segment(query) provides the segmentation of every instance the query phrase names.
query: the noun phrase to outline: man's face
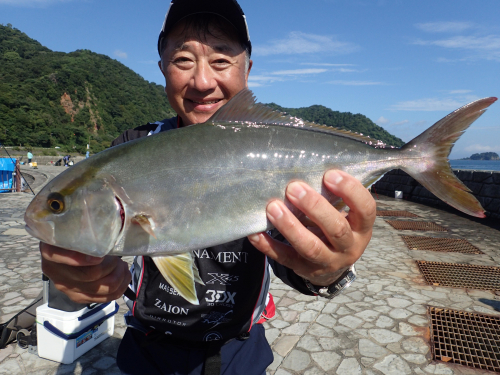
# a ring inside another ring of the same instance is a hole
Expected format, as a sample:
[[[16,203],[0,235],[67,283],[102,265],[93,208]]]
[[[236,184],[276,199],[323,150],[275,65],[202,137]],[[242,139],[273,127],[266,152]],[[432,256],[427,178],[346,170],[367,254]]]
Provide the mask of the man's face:
[[[167,36],[167,46],[162,56],[162,61],[159,65],[166,80],[166,92],[171,105],[183,121],[184,126],[207,121],[213,114],[247,85],[251,62],[247,72],[245,65],[246,55],[236,37],[232,38],[227,36],[215,34],[217,37],[208,34],[203,42],[194,36],[183,34],[184,26],[181,21]]]

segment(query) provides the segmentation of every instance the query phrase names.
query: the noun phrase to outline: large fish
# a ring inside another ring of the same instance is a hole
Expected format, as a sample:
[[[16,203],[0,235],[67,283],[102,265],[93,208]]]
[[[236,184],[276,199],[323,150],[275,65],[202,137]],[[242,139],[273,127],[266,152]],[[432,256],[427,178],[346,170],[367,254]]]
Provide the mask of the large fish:
[[[384,148],[380,142],[346,131],[313,124],[275,112],[256,102],[251,91],[244,89],[205,123],[161,133],[113,147],[77,164],[55,178],[33,199],[25,214],[26,228],[29,233],[47,243],[93,256],[116,255],[147,255],[152,257],[164,277],[187,301],[197,304],[195,281],[202,283],[192,259],[191,251],[227,242],[272,228],[266,217],[266,206],[273,198],[284,199],[287,184],[294,180],[303,180],[327,197],[332,204],[339,204],[339,198],[330,194],[321,183],[326,170],[335,168],[348,172],[368,187],[389,169],[402,168],[438,197],[452,206],[473,216],[484,217],[484,210],[465,185],[456,178],[449,165],[447,158],[455,142],[469,125],[481,115],[497,98],[481,99],[464,106],[448,115],[400,149]]]

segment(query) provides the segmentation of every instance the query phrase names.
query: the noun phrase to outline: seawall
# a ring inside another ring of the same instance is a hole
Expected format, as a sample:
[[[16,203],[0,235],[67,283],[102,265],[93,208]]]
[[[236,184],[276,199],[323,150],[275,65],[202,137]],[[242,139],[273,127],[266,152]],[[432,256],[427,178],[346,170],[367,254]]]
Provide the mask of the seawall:
[[[37,162],[39,166],[40,165],[52,165],[56,162],[64,157],[64,155],[53,156],[35,155],[34,156],[32,160],[32,161]],[[69,159],[71,160],[75,163],[85,159],[85,156],[73,156]],[[20,157],[16,155],[17,156],[12,156],[12,158],[20,159],[21,161],[27,162],[27,158],[24,155],[21,160],[20,158]]]
[[[378,181],[372,187],[372,192],[384,195],[391,197],[395,197],[395,191],[403,191],[403,199],[435,207],[450,207],[438,198],[405,172],[398,169],[387,173]],[[486,215],[493,219],[500,219],[500,172],[492,171],[454,170],[455,175],[469,188],[487,212]]]

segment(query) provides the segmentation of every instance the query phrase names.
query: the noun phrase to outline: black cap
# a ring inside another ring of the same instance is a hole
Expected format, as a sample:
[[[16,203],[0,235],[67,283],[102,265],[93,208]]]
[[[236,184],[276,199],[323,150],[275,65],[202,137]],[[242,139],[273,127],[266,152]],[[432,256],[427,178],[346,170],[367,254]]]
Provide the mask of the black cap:
[[[238,33],[239,38],[248,48],[250,55],[252,48],[246,18],[240,6],[236,0],[172,0],[161,30],[158,41],[158,51],[161,56],[161,43],[163,39],[172,29],[177,22],[190,15],[201,13],[210,13],[218,15],[222,17],[235,27]]]

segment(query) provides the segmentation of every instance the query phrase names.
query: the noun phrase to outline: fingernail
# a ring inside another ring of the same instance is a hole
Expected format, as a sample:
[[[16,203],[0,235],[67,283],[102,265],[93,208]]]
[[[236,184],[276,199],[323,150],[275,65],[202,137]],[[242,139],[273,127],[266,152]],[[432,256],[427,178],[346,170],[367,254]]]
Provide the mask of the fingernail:
[[[249,235],[248,238],[251,242],[258,243],[260,239],[260,234],[251,234],[253,235]]]
[[[288,194],[295,198],[299,200],[303,198],[306,194],[306,190],[304,188],[301,184],[297,182],[292,182],[294,183],[289,184],[287,190]]]
[[[267,213],[272,219],[276,220],[280,219],[283,215],[283,212],[277,202],[272,202],[268,205],[267,209]]]
[[[343,179],[343,177],[338,171],[334,170],[327,171],[324,178],[325,183],[328,183],[332,185],[336,185],[340,183]]]

